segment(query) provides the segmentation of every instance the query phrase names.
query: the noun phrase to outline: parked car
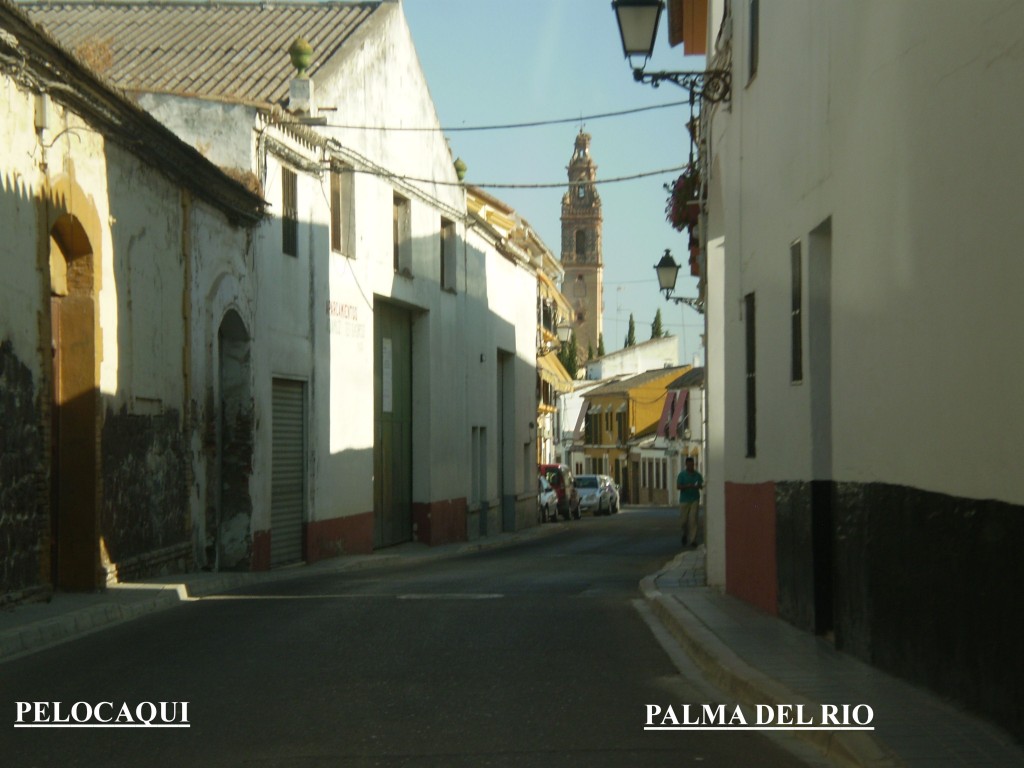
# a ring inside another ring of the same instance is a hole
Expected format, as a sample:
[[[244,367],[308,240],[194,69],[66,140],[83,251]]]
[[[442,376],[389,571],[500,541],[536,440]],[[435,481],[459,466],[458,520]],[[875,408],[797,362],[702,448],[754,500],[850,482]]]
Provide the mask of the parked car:
[[[600,475],[592,474],[576,476],[576,486],[579,496],[579,506],[581,513],[588,512],[595,516],[611,514],[611,491]]]
[[[611,476],[605,475],[599,475],[609,488],[609,493],[611,501],[611,505],[610,510],[612,514],[618,513],[620,508],[620,494],[619,487]]]
[[[557,511],[558,497],[556,492],[544,475],[538,475],[538,522],[545,522],[557,520]]]
[[[539,468],[540,473],[546,478],[555,491],[558,498],[557,505],[558,516],[567,519],[580,519],[579,499],[574,477],[570,469],[565,464],[542,464]]]

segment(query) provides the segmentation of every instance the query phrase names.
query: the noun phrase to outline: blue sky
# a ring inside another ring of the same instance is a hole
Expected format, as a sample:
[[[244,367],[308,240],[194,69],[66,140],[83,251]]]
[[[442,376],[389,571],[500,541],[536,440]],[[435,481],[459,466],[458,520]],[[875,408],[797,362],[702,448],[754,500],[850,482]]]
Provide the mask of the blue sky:
[[[636,83],[623,55],[610,0],[402,0],[442,127],[491,125],[574,118],[572,123],[516,130],[447,133],[453,152],[468,164],[467,181],[475,184],[564,182],[580,117],[686,101],[689,92],[669,83],[657,88]],[[602,186],[605,286],[604,336],[607,352],[622,348],[631,311],[635,317],[637,340],[648,340],[656,309],[660,308],[667,331],[680,337],[680,362],[690,362],[697,353],[704,320],[690,308],[665,302],[658,290],[653,266],[668,247],[679,262],[686,264],[686,235],[674,231],[664,219],[665,185],[677,174],[668,174]],[[686,130],[689,106],[677,106],[620,117],[586,120],[583,127],[592,137],[592,156],[597,164],[599,180],[684,165],[690,155]],[[561,189],[489,189],[528,219],[557,257],[559,250]],[[679,48],[669,48],[663,17],[655,54],[647,70],[704,69],[704,57],[683,57]],[[696,281],[683,270],[677,285],[677,295],[696,295]]]

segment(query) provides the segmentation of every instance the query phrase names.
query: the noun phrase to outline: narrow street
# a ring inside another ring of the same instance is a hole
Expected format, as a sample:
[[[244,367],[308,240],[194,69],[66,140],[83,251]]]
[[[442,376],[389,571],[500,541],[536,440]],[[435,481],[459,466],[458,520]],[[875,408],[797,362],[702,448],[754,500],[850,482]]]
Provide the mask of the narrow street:
[[[585,519],[516,547],[421,565],[297,579],[197,601],[0,666],[6,701],[187,701],[190,729],[4,729],[0,747],[6,765],[463,766],[613,766],[744,765],[783,766],[803,764],[759,734],[644,732],[645,704],[707,703],[706,693],[683,678],[637,610],[638,582],[677,553],[674,510],[628,510],[613,518]]]

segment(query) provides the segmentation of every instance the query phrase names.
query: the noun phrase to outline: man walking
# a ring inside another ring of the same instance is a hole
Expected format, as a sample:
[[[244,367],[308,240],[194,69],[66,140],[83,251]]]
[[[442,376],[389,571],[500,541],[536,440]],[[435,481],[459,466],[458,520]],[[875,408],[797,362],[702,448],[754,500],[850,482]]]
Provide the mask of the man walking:
[[[698,515],[700,492],[703,486],[703,479],[701,474],[695,470],[694,457],[686,457],[685,462],[685,469],[678,474],[676,484],[679,491],[679,498],[682,534],[682,545],[696,546],[698,531]]]

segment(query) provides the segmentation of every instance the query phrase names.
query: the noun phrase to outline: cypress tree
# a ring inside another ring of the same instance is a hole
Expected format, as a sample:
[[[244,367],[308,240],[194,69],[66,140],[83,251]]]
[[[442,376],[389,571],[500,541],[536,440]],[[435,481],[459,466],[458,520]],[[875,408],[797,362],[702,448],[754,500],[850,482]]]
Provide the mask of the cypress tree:
[[[660,308],[656,312],[654,320],[651,326],[651,339],[657,339],[665,337],[667,334],[663,328],[662,318]]]
[[[628,348],[636,345],[635,321],[632,312],[629,317],[629,321],[627,334],[624,345],[624,348]]]

